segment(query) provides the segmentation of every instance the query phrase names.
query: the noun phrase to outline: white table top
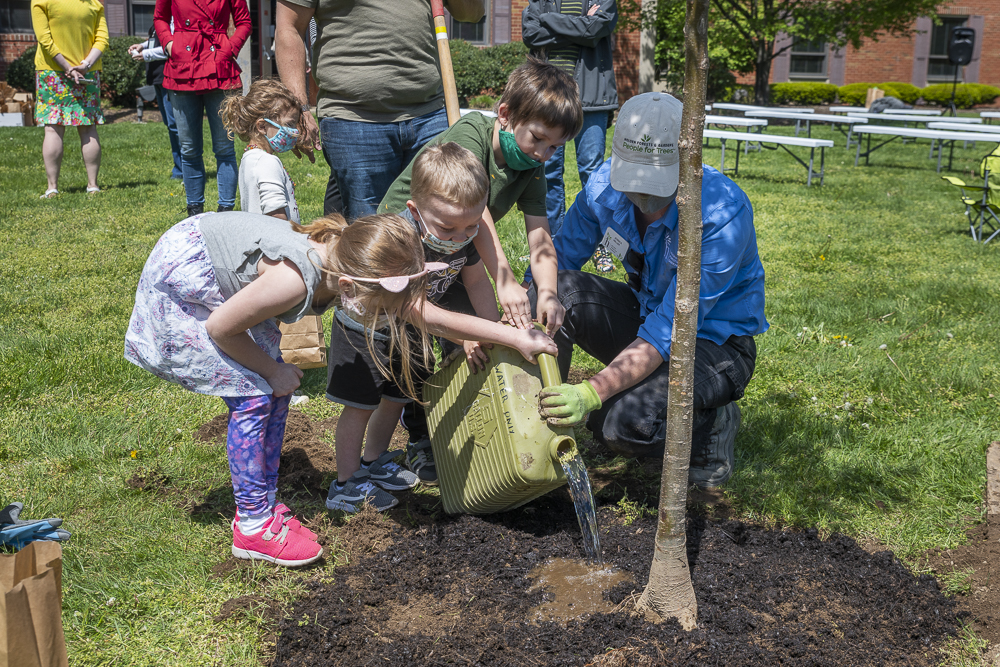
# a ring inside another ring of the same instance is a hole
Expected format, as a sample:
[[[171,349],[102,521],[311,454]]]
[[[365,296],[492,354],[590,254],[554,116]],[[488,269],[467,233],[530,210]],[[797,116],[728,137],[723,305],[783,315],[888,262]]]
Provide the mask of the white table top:
[[[712,107],[716,110],[720,109],[727,110],[744,111],[759,110],[782,111],[790,111],[802,113],[813,113],[815,109],[807,108],[800,108],[766,107],[762,106],[733,103],[715,103]]]
[[[946,140],[973,141],[993,141],[1000,142],[1000,129],[993,133],[936,129],[927,129],[892,126],[867,125],[855,127],[854,132],[861,134],[872,134],[889,135]]]
[[[866,123],[868,119],[851,116],[841,116],[829,114],[805,114],[798,112],[780,110],[782,111],[770,110],[757,110],[745,112],[745,116],[749,118],[757,117],[770,118],[782,118],[789,119],[847,124]]]
[[[868,113],[868,107],[848,106],[831,106],[828,110],[832,113],[843,114],[852,113]],[[939,116],[944,112],[941,110],[923,110],[908,109],[897,111],[901,114],[923,116]]]
[[[980,117],[985,118],[1000,118],[1000,111],[984,111],[980,113]]]
[[[721,130],[704,129],[703,137],[767,143],[783,144],[810,147],[834,147],[833,140],[791,136],[760,134]]]
[[[867,107],[849,106],[831,106],[829,109],[830,113],[838,114],[855,113],[867,113]]]
[[[489,117],[497,117],[496,113],[490,110],[470,109],[463,108],[459,110],[462,117],[470,113],[479,113]]]
[[[939,121],[938,117],[890,113],[880,113],[876,114],[866,113],[852,113],[847,114],[851,117],[866,118],[870,120],[877,120],[925,123]],[[973,124],[982,123],[982,118],[959,117],[957,118],[950,118],[949,122],[968,124]]]
[[[984,133],[1000,133],[1000,129],[995,125],[976,125],[970,124],[954,123],[949,120],[940,120],[926,124],[928,129],[934,129],[953,130]]]
[[[705,115],[705,124],[712,124],[738,126],[748,127],[755,126],[765,126],[769,123],[764,118],[751,118],[732,116]]]

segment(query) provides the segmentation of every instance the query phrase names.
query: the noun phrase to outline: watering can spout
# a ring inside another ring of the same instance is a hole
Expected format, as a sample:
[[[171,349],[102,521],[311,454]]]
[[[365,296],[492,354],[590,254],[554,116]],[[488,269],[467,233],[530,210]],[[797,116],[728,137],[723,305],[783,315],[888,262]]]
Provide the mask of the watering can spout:
[[[575,441],[573,437],[566,435],[555,435],[550,439],[549,446],[549,451],[554,461],[558,471],[561,467],[563,460],[574,457],[577,453]]]

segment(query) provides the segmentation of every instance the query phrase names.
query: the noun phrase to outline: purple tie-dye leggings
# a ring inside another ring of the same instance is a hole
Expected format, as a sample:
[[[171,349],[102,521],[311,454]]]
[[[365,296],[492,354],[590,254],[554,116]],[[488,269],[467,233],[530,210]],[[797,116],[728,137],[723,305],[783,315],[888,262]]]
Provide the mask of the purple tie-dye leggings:
[[[276,398],[268,394],[250,397],[222,397],[230,411],[227,440],[227,451],[235,499],[239,516],[244,517],[261,514],[269,509],[268,492],[276,491],[279,463],[291,395]]]

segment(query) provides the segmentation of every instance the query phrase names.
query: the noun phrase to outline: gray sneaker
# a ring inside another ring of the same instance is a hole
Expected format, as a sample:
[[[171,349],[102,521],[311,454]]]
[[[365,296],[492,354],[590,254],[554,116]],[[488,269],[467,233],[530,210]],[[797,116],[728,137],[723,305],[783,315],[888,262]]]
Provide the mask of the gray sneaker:
[[[397,505],[399,501],[395,497],[379,488],[370,480],[370,474],[368,470],[360,470],[344,483],[342,488],[337,488],[338,484],[335,479],[331,484],[326,504],[327,508],[331,510],[342,510],[353,514],[363,508],[366,504],[371,505],[379,512],[386,510]]]
[[[401,491],[411,489],[421,482],[417,475],[410,471],[405,469],[392,460],[404,453],[399,450],[392,450],[384,453],[367,467],[371,481],[384,489],[391,491]]]
[[[740,411],[736,403],[732,402],[717,410],[716,418],[708,437],[708,441],[698,444],[693,442],[689,474],[689,484],[694,484],[703,489],[713,488],[724,484],[730,477],[735,466],[734,449],[735,438],[741,421]]]
[[[406,462],[409,469],[418,476],[421,483],[432,486],[438,486],[438,477],[432,451],[430,438],[422,438],[419,442],[408,444],[406,450]]]

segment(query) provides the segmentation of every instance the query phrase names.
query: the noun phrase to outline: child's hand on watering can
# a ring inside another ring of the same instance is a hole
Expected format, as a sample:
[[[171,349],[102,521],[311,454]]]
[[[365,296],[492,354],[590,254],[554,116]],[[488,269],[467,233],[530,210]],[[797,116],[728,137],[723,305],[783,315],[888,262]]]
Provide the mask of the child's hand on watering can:
[[[474,374],[483,369],[490,359],[484,350],[492,348],[492,343],[483,343],[476,341],[463,341],[463,346],[466,359],[471,369]]]
[[[553,340],[543,332],[532,327],[531,329],[517,330],[516,348],[526,360],[536,364],[536,356],[539,354],[549,354],[556,357],[558,353],[558,348]]]
[[[598,394],[588,380],[576,385],[563,384],[543,389],[539,394],[540,414],[552,426],[566,427],[575,425],[583,421],[588,413],[602,408],[602,402]]]

